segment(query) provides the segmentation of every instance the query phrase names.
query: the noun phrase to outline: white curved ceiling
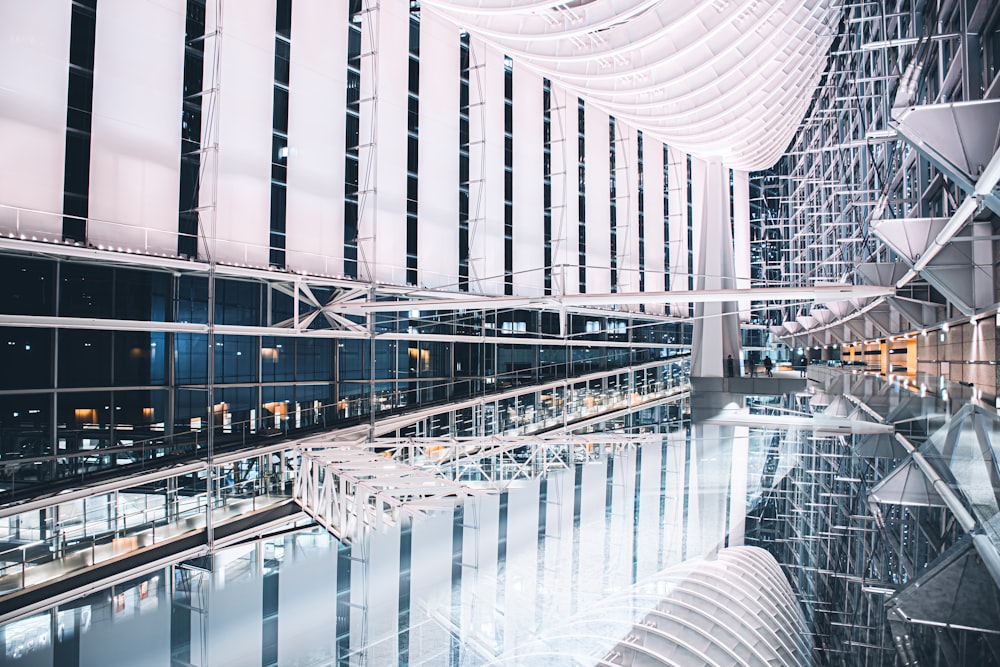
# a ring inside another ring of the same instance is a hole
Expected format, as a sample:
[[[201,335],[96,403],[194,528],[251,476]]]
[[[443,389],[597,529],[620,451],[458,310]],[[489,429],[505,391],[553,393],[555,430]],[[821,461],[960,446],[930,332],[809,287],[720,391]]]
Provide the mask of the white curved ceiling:
[[[682,150],[698,156],[720,158],[729,167],[752,170],[771,167],[781,155],[807,110],[815,86],[822,74],[840,11],[834,0],[488,0],[422,0],[422,8],[434,10],[504,51],[508,56],[539,71],[626,122]]]

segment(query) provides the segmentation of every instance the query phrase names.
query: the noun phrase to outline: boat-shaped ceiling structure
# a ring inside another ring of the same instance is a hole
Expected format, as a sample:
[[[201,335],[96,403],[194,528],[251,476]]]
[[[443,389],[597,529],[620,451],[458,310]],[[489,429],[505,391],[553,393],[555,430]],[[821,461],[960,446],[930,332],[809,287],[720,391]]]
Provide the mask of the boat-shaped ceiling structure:
[[[834,0],[422,0],[422,7],[441,14],[509,55],[516,62],[531,67],[622,120],[677,148],[700,157],[718,159],[732,168],[752,170],[771,167],[783,153],[806,111],[824,68],[841,9]]]

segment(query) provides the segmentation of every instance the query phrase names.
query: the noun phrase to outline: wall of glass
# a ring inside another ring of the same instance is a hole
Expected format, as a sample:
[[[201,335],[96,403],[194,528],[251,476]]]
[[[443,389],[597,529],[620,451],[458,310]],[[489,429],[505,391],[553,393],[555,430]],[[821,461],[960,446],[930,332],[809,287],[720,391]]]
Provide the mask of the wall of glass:
[[[524,310],[436,312],[414,311],[349,319],[368,329],[336,335],[318,316],[298,334],[281,335],[283,323],[316,310],[270,282],[217,277],[214,292],[214,326],[254,328],[260,334],[215,333],[210,355],[208,334],[174,330],[173,325],[208,325],[209,277],[131,267],[10,255],[0,262],[0,277],[8,287],[0,298],[0,313],[37,318],[93,318],[62,329],[56,319],[38,321],[36,326],[0,326],[0,459],[15,461],[19,477],[0,472],[3,489],[16,494],[19,485],[33,485],[205,448],[211,416],[216,447],[239,446],[263,439],[353,424],[421,406],[502,392],[515,387],[669,358],[690,342],[690,326],[626,315],[567,315],[565,336],[561,333],[559,313]],[[336,289],[313,286],[312,294],[318,304],[330,301]],[[26,475],[25,462],[38,464]]]

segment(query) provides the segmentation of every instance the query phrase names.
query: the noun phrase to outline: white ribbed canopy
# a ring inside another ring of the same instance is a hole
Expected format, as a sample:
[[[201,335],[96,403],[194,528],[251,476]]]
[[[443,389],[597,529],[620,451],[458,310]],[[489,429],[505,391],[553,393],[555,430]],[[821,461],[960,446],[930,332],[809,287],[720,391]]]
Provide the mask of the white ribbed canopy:
[[[770,167],[780,157],[805,113],[823,69],[839,12],[832,0],[422,0],[423,9],[438,10],[454,22],[504,51],[517,62],[534,68],[622,120],[682,150],[700,157],[719,159],[729,167],[751,170]]]

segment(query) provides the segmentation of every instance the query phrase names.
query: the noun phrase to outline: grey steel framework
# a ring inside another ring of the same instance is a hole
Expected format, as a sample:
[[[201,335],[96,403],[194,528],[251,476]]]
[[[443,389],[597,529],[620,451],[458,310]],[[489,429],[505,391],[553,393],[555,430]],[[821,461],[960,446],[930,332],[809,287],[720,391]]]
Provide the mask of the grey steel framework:
[[[955,412],[943,395],[866,375],[815,369],[810,376],[824,382],[821,392],[782,399],[762,400],[755,410],[766,414],[809,413],[843,417],[891,426],[895,433],[875,432],[844,437],[761,429],[755,436],[770,441],[761,481],[764,492],[747,515],[747,544],[769,549],[783,566],[807,615],[819,661],[825,664],[923,664],[997,664],[1000,660],[1000,563],[997,550],[998,484],[996,449],[999,422],[995,411],[982,408],[967,388],[950,384],[943,387],[969,402]]]
[[[845,2],[839,32],[831,51],[828,69],[793,143],[776,168],[781,184],[780,215],[765,218],[755,254],[765,261],[760,277],[766,285],[847,282],[896,286],[896,296],[815,307],[785,308],[783,325],[774,331],[792,346],[842,343],[920,329],[941,321],[995,311],[992,224],[999,208],[995,190],[1000,173],[997,128],[1000,123],[1000,11],[988,0],[932,3],[897,0],[890,2]],[[758,174],[759,190],[765,190],[774,172]]]

